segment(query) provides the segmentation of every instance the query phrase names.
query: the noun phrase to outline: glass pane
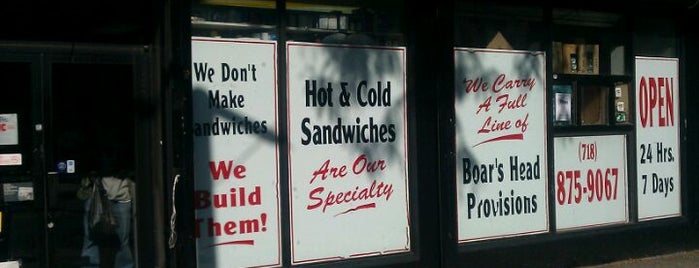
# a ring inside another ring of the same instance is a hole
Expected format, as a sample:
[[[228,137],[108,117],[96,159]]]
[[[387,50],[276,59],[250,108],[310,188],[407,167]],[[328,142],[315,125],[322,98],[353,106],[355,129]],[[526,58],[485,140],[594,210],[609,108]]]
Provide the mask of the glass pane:
[[[575,110],[574,99],[572,85],[553,85],[554,96],[553,109],[554,124],[557,126],[567,126],[573,124],[574,118],[575,113],[572,112]]]
[[[239,38],[266,40],[277,40],[277,35],[276,26],[277,22],[276,9],[276,5],[275,1],[264,0],[254,1],[223,1],[204,0],[192,2],[192,9],[191,19],[192,27],[192,36],[208,37]]]
[[[333,1],[319,1],[287,2],[287,36],[290,41],[347,44],[405,46],[403,10],[403,1],[356,1],[349,4],[339,4]],[[243,38],[267,40],[276,40],[278,35],[277,30],[277,14],[275,1],[223,1],[204,0],[192,2],[192,36],[209,37],[236,38]]]
[[[0,62],[0,79],[3,83],[0,100],[0,185],[3,189],[0,193],[0,242],[0,260],[21,259],[31,260],[22,264],[30,266],[38,263],[37,257],[41,250],[41,231],[42,225],[40,219],[35,211],[40,205],[41,198],[34,195],[39,192],[31,173],[34,143],[32,137],[33,132],[32,117],[32,67],[30,63],[22,62]]]
[[[626,74],[625,58],[627,53],[625,48],[626,40],[625,20],[620,14],[571,9],[553,9],[554,41],[552,45],[552,66],[554,73],[593,75],[605,74],[620,75]]]
[[[98,260],[105,267],[122,267],[126,263],[132,262],[132,233],[131,200],[134,196],[133,186],[134,144],[133,72],[131,65],[87,64],[53,64],[52,95],[50,106],[51,124],[48,128],[52,139],[50,153],[46,156],[49,172],[55,172],[56,177],[47,188],[50,196],[48,211],[52,225],[50,229],[49,246],[53,253],[52,264],[57,267],[77,267],[78,264],[85,265],[88,261],[93,264]],[[84,178],[102,178],[118,226],[117,232],[99,239],[88,235],[87,226],[87,208],[90,203],[77,193],[84,187]]]
[[[29,63],[7,62],[0,62],[0,81],[4,81],[2,92],[2,97],[0,97],[0,154],[5,156],[21,154],[22,158],[21,165],[17,165],[12,163],[0,163],[0,175],[10,173],[25,173],[31,167],[32,137],[31,127],[32,123],[31,96],[31,67]]]
[[[667,20],[644,17],[643,20],[639,20],[635,21],[635,27],[633,43],[635,52],[634,55],[668,57],[677,57],[676,28],[675,24],[671,21]]]
[[[287,3],[288,25],[288,39],[294,41],[346,44],[396,46],[405,46],[403,11],[405,4],[401,1],[356,1],[349,4],[345,4],[334,1],[320,1],[308,1],[303,4],[295,3]]]
[[[455,17],[455,43],[457,47],[489,48],[502,49],[529,50],[537,51],[544,50],[540,40],[545,40],[543,33],[543,13],[541,9],[515,6],[501,6],[489,4],[458,2]]]

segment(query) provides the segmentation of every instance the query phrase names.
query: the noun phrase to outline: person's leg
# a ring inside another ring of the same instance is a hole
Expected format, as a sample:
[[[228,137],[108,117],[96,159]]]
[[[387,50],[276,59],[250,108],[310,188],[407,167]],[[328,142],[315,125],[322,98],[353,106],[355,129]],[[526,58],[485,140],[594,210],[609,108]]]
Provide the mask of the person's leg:
[[[115,263],[114,267],[119,268],[129,268],[133,267],[133,260],[130,245],[131,217],[131,202],[112,202],[112,210],[117,223],[117,228],[116,233],[118,237],[120,245],[119,249],[115,256]]]
[[[81,256],[89,262],[88,266],[83,267],[98,267],[100,262],[100,257],[98,244],[90,238],[88,223],[89,208],[91,204],[91,199],[87,199],[84,203],[83,224],[83,245],[82,249]]]

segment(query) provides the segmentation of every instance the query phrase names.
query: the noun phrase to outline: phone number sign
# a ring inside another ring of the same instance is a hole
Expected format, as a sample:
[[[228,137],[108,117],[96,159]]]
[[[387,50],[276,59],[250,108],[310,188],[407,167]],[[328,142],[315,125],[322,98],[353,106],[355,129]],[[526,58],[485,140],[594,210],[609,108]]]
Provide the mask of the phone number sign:
[[[628,222],[626,150],[626,140],[624,135],[610,135],[606,136],[558,137],[554,139],[554,151],[556,218],[556,230],[564,230],[584,228]]]

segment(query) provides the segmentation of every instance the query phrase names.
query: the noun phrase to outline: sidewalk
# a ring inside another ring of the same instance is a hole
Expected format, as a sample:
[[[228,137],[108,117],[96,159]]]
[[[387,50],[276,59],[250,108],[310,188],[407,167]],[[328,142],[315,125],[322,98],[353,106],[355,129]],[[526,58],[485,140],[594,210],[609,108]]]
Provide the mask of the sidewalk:
[[[626,267],[643,268],[650,267],[654,268],[661,267],[665,268],[670,267],[680,268],[691,267],[699,267],[699,250],[694,250],[688,251],[674,253],[663,255],[642,258],[619,261],[606,264],[587,266],[582,266],[585,268],[622,268]]]

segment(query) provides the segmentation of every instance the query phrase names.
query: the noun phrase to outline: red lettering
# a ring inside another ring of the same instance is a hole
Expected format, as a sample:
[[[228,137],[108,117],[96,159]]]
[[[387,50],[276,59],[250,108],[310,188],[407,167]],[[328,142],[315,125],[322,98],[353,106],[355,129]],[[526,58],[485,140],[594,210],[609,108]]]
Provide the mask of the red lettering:
[[[324,191],[324,187],[317,187],[309,193],[309,199],[314,200],[315,200],[315,203],[307,206],[307,210],[311,210],[316,208],[323,204],[323,199],[319,197],[315,196],[320,194]]]
[[[504,94],[500,96],[498,96],[496,100],[496,102],[500,103],[497,105],[501,108],[497,112],[500,113],[505,109],[512,110],[524,107],[526,106],[526,101],[527,95],[525,92],[524,94],[520,94],[515,100],[510,100],[509,98],[509,94]]]
[[[667,78],[666,77],[665,97],[666,117],[668,122],[665,124],[668,126],[673,126],[675,125],[674,118],[674,78],[669,78],[669,83]]]
[[[639,114],[641,121],[641,125],[644,127],[648,126],[648,117],[651,116],[649,112],[648,92],[647,85],[645,77],[641,77],[639,85],[638,100],[639,98]]]
[[[496,93],[500,92],[503,89],[502,84],[503,84],[505,79],[505,75],[500,73],[494,82],[492,87],[492,91]]]
[[[200,230],[203,219],[196,219],[195,222],[195,238],[199,238],[201,233]]]
[[[511,128],[511,121],[498,122],[497,120],[493,120],[491,116],[489,116],[484,122],[482,126],[478,131],[477,133],[482,134],[486,134],[492,132],[502,131],[503,130],[507,130]]]
[[[245,173],[246,169],[246,167],[242,165],[239,165],[234,168],[234,177],[240,179],[244,178],[246,177]]]
[[[488,84],[484,82],[482,77],[475,79],[464,79],[463,82],[465,85],[464,90],[465,88],[466,93],[475,93],[479,91],[484,92],[488,91],[489,87],[492,92],[497,93],[503,90],[507,90],[519,88],[524,88],[530,91],[532,90],[536,83],[535,79],[531,78],[517,79],[507,80],[505,74],[499,74],[494,80],[492,85],[488,85]]]
[[[260,219],[256,218],[246,219],[237,221],[231,220],[221,221],[217,221],[212,218],[207,218],[206,222],[207,236],[212,237],[226,235],[228,236],[238,234],[256,233],[262,231],[266,231],[264,219],[266,219],[266,214],[262,212]],[[201,230],[204,219],[195,219],[195,237],[197,238],[201,237]],[[225,242],[221,244],[245,244],[250,245],[254,244],[254,240],[239,240],[235,241]],[[263,220],[261,225],[261,220]]]
[[[5,123],[0,123],[0,131],[6,131],[7,129],[7,124]]]
[[[360,201],[368,201],[372,199],[377,199],[382,198],[388,201],[393,193],[393,186],[394,185],[374,180],[371,185],[362,187],[357,185],[353,190],[337,191],[338,192],[328,191],[325,194],[325,187],[317,187],[309,193],[309,197],[312,201],[311,204],[307,205],[307,210],[311,210],[318,209],[322,207],[321,211],[325,213],[327,209],[335,205]]]
[[[657,101],[659,124],[660,128],[666,125],[666,117],[662,115],[663,110],[664,102],[663,94],[660,94],[660,91],[667,86],[665,83],[666,78],[658,78],[658,88]]]
[[[378,160],[369,162],[369,161],[364,153],[355,159],[353,166],[353,170],[354,174],[359,174],[365,171],[368,172],[374,172],[381,171],[387,168],[384,160]]]
[[[216,236],[221,236],[221,223],[218,222],[213,220],[213,218],[208,218],[207,221],[207,228],[208,232],[207,233],[209,237]],[[230,234],[231,230],[235,228],[235,224],[233,221],[232,227],[229,221],[225,223],[225,229],[226,233]]]
[[[482,109],[485,109],[485,112],[489,112],[489,109],[491,104],[492,96],[488,96],[484,102],[480,104],[476,113],[477,114],[479,114]]]
[[[331,167],[329,166],[330,162],[329,158],[317,170],[313,172],[313,176],[309,183],[310,184],[312,184],[317,177],[321,176],[320,180],[325,180],[330,175],[334,178],[343,177],[347,174],[346,170],[346,166],[336,167]]]
[[[195,206],[194,204],[195,209],[201,209],[206,208],[210,206],[210,193],[207,191],[195,191],[195,198],[194,196]]]
[[[221,228],[220,223],[214,221],[213,218],[209,218],[208,221],[208,234],[210,237],[213,236],[220,236],[221,234]]]
[[[228,161],[220,161],[216,164],[214,161],[210,161],[209,164],[210,172],[214,180],[218,180],[222,175],[224,179],[229,179],[232,172],[234,178],[241,179],[245,178],[246,167],[243,165],[233,165],[233,160]]]
[[[658,96],[657,91],[658,89],[656,81],[654,78],[649,78],[649,104],[651,116],[650,118],[651,122],[650,126],[652,127],[653,125],[653,117],[652,112],[655,108],[657,105],[657,100]]]
[[[236,222],[232,221],[226,221],[224,225],[224,230],[225,234],[230,235],[235,234],[237,233],[236,229],[237,225]]]
[[[465,89],[466,93],[481,91],[487,91],[487,84],[483,82],[482,78],[478,78],[474,80],[468,79],[464,79],[463,83],[466,84]]]
[[[246,191],[246,187],[230,188],[229,193],[213,194],[213,195],[208,191],[195,191],[195,195],[194,199],[195,203],[195,209],[204,209],[212,207],[215,208],[222,208],[246,206],[255,206],[261,204],[261,187],[256,185],[252,191]]]
[[[665,77],[653,78],[641,77],[638,90],[639,108],[639,114],[641,121],[641,125],[644,127],[654,127],[654,113],[657,113],[658,127],[674,126],[674,79]]]
[[[500,74],[493,83],[492,90],[495,94],[503,90],[509,90],[518,88],[527,87],[530,92],[535,85],[535,79],[531,78],[524,79],[520,79],[506,80],[505,74]]]

